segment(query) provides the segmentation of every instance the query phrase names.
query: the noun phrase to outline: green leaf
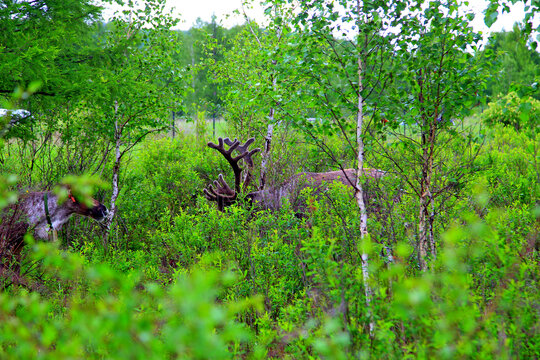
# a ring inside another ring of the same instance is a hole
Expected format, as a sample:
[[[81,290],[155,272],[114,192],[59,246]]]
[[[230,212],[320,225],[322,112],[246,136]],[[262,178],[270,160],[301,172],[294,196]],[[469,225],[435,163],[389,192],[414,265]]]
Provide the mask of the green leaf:
[[[490,27],[496,22],[498,17],[498,13],[497,8],[494,9],[488,8],[485,13],[484,22],[486,25],[486,26]]]

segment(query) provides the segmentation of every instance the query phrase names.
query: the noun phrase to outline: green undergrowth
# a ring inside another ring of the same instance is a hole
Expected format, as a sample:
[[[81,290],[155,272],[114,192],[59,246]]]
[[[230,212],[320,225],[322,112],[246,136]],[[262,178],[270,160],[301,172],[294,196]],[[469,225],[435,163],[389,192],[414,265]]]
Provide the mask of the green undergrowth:
[[[347,189],[335,184],[319,198],[307,190],[302,195],[307,205],[305,214],[298,214],[287,204],[278,212],[258,212],[241,202],[222,213],[202,197],[200,190],[220,173],[228,173],[228,164],[194,136],[182,135],[176,139],[156,138],[144,143],[131,157],[129,169],[123,174],[118,221],[114,224],[110,252],[102,252],[101,230],[74,218],[60,234],[62,246],[43,243],[29,245],[23,269],[28,285],[8,285],[0,294],[0,358],[157,358],[208,359],[231,358],[287,358],[291,359],[408,358],[539,358],[539,267],[538,243],[539,225],[538,138],[498,124],[486,130],[485,142],[474,163],[475,171],[459,193],[450,198],[435,227],[438,251],[430,260],[430,271],[419,271],[415,249],[417,200],[398,178],[390,176],[367,188],[370,236],[360,239],[358,210]],[[367,280],[362,270],[361,254],[368,254]]]

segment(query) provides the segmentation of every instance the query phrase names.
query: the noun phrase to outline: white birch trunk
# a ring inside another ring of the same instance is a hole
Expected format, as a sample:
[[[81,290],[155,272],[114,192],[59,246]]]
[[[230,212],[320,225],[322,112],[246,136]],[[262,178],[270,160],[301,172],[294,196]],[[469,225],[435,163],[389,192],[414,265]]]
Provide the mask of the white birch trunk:
[[[266,182],[267,172],[267,168],[270,156],[272,137],[273,137],[275,108],[271,106],[268,117],[269,121],[267,128],[267,133],[265,138],[265,142],[264,151],[262,155],[260,184],[259,189],[262,190],[264,189]],[[275,92],[277,85],[277,78],[275,73],[272,79],[272,88]],[[278,27],[276,34],[277,38],[281,38],[281,27]],[[277,63],[277,60],[272,60],[271,62],[274,67]],[[277,16],[277,8],[278,7],[274,6],[274,11]]]
[[[367,223],[367,213],[363,195],[362,182],[364,178],[363,164],[364,160],[363,125],[363,99],[362,95],[363,85],[363,62],[361,52],[358,55],[358,93],[357,116],[357,174],[355,196],[356,201],[360,211],[360,227],[361,241],[363,241],[368,234]],[[370,336],[373,336],[374,330],[374,325],[371,307],[372,299],[372,292],[369,283],[368,254],[362,250],[361,259],[361,263],[367,308],[369,320],[369,326]],[[361,7],[360,0],[357,0],[358,22],[358,27],[360,30],[360,17]],[[358,41],[361,41],[359,36]]]
[[[115,137],[116,137],[115,153],[115,163],[113,169],[112,187],[112,191],[110,211],[111,217],[110,221],[112,222],[112,220],[116,214],[117,211],[116,202],[119,192],[119,175],[121,154],[120,149],[120,145],[121,133],[117,133]]]
[[[265,138],[265,142],[264,151],[262,155],[261,167],[261,171],[260,184],[259,189],[262,190],[264,189],[266,182],[267,170],[268,162],[270,157],[271,145],[273,134],[274,126],[273,121],[274,123],[274,108],[271,108],[269,115],[269,123],[267,129],[267,133]]]
[[[113,169],[112,186],[112,191],[111,202],[109,210],[109,214],[107,220],[106,227],[107,229],[103,244],[105,252],[107,253],[108,249],[109,242],[111,230],[111,226],[117,212],[116,201],[118,197],[119,193],[119,178],[121,155],[121,149],[120,149],[122,133],[122,127],[118,123],[118,102],[115,101],[115,161]]]

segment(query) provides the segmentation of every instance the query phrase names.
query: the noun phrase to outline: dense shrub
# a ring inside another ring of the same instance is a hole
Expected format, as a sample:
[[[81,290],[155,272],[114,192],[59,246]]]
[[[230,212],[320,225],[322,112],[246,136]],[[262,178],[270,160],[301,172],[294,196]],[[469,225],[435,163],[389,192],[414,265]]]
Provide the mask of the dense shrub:
[[[81,258],[72,254],[58,253],[53,247],[40,245],[33,255],[44,260],[44,278],[52,283],[50,290],[55,292],[44,296],[35,292],[15,291],[16,297],[8,293],[0,293],[0,353],[2,358],[29,358],[60,359],[69,358],[152,359],[175,358],[210,359],[235,358],[245,352],[246,344],[252,337],[250,330],[234,319],[235,314],[253,306],[258,309],[260,301],[253,299],[216,304],[216,296],[222,288],[230,285],[234,280],[234,275],[226,272],[221,276],[216,271],[194,269],[190,274],[177,274],[173,283],[166,289],[154,283],[141,282],[138,271],[121,272],[113,270],[106,265],[84,266]]]
[[[159,221],[162,215],[166,212],[173,215],[186,206],[193,206],[202,186],[202,182],[194,169],[195,165],[202,162],[202,154],[190,145],[191,137],[183,139],[171,139],[167,138],[153,139],[143,144],[134,155],[133,164],[127,171],[124,184],[120,198],[122,211],[127,215],[129,214],[128,220],[136,222],[144,226],[148,225],[147,221],[154,222]]]
[[[487,109],[482,113],[482,117],[485,122],[490,125],[501,124],[512,127],[517,131],[522,130],[533,135],[538,133],[540,129],[540,101],[530,97],[526,97],[520,98],[516,92],[511,92],[495,101],[489,104]]]
[[[522,132],[518,132],[513,129],[496,126],[487,133],[489,138],[477,160],[477,165],[480,170],[473,183],[480,184],[487,186],[493,204],[497,207],[507,207],[515,203],[528,204],[535,203],[540,197],[540,134],[531,137]]]

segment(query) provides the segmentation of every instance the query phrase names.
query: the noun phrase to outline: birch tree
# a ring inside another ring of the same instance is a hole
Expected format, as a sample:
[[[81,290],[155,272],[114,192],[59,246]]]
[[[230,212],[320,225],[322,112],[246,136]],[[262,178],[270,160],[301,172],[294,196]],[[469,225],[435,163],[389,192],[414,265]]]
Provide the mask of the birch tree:
[[[268,113],[268,120],[264,146],[264,151],[262,152],[261,171],[259,185],[259,189],[263,189],[265,187],[268,170],[268,166],[275,123],[275,117],[276,107],[272,100]],[[283,27],[286,24],[282,21],[274,21],[267,30],[271,30],[272,36],[278,44],[283,41],[284,30]],[[274,4],[267,8],[265,12],[267,16],[271,16],[275,19],[281,19],[283,16],[284,9],[276,4]],[[247,15],[244,10],[244,18],[246,21],[247,27],[259,46],[259,48],[263,46],[252,25],[253,21]],[[277,89],[277,78],[278,74],[275,70],[270,72],[271,92],[275,93]],[[268,60],[271,65],[269,66],[276,66],[278,61],[275,57]]]
[[[89,106],[98,107],[101,111],[101,117],[95,120],[95,128],[112,142],[114,149],[112,180],[112,193],[110,207],[110,215],[107,220],[107,232],[104,238],[105,251],[110,243],[111,227],[118,210],[116,204],[120,191],[120,176],[124,158],[132,149],[148,135],[168,128],[169,116],[169,108],[183,98],[184,69],[178,66],[174,59],[177,38],[171,29],[177,22],[164,12],[165,0],[148,0],[140,7],[130,7],[113,19],[104,37],[104,52],[110,55],[107,64],[96,69],[100,83],[96,85]]]
[[[226,118],[239,134],[246,136],[260,135],[264,140],[258,189],[264,189],[267,183],[269,175],[272,171],[271,160],[272,143],[278,124],[282,124],[281,128],[286,132],[287,128],[286,115],[281,112],[285,103],[288,110],[294,112],[301,106],[298,102],[298,98],[290,95],[294,90],[293,78],[284,64],[284,55],[288,46],[287,42],[291,34],[291,19],[293,15],[285,3],[277,3],[263,2],[266,8],[265,15],[269,21],[264,28],[250,17],[246,10],[250,5],[252,1],[245,1],[240,15],[244,18],[245,22],[240,33],[232,41],[232,47],[222,50],[224,57],[223,61],[214,63],[211,66],[215,81],[227,90],[224,95],[224,101],[227,111]]]
[[[438,214],[443,210],[446,199],[457,193],[473,168],[472,163],[479,149],[478,139],[472,129],[463,125],[464,116],[481,100],[481,95],[485,87],[487,64],[474,55],[479,49],[480,35],[473,31],[470,24],[474,14],[462,12],[461,1],[433,1],[424,6],[409,7],[409,13],[401,19],[401,30],[395,49],[396,62],[393,72],[400,74],[392,88],[386,93],[389,99],[382,113],[385,117],[384,131],[397,140],[387,143],[380,143],[380,149],[393,164],[393,173],[402,177],[409,186],[418,202],[416,249],[419,269],[424,271],[428,270],[430,259],[436,258],[438,245],[434,225]]]
[[[364,190],[362,186],[365,180],[364,175],[366,128],[378,110],[377,104],[391,78],[389,73],[385,70],[392,58],[390,52],[393,35],[388,31],[395,23],[403,6],[399,3],[381,1],[365,2],[359,0],[349,1],[292,1],[288,3],[296,4],[297,15],[294,22],[298,38],[294,42],[296,55],[287,63],[298,75],[298,81],[302,83],[300,94],[306,110],[303,115],[295,119],[298,127],[326,155],[331,159],[339,169],[344,170],[347,166],[323,140],[326,135],[338,135],[354,157],[357,174],[355,197],[359,213],[360,235],[359,244],[364,292],[370,337],[374,332],[374,325],[368,254],[365,246],[370,240]],[[346,321],[346,307],[347,299],[342,298],[342,309]],[[316,121],[308,121],[314,116]]]

